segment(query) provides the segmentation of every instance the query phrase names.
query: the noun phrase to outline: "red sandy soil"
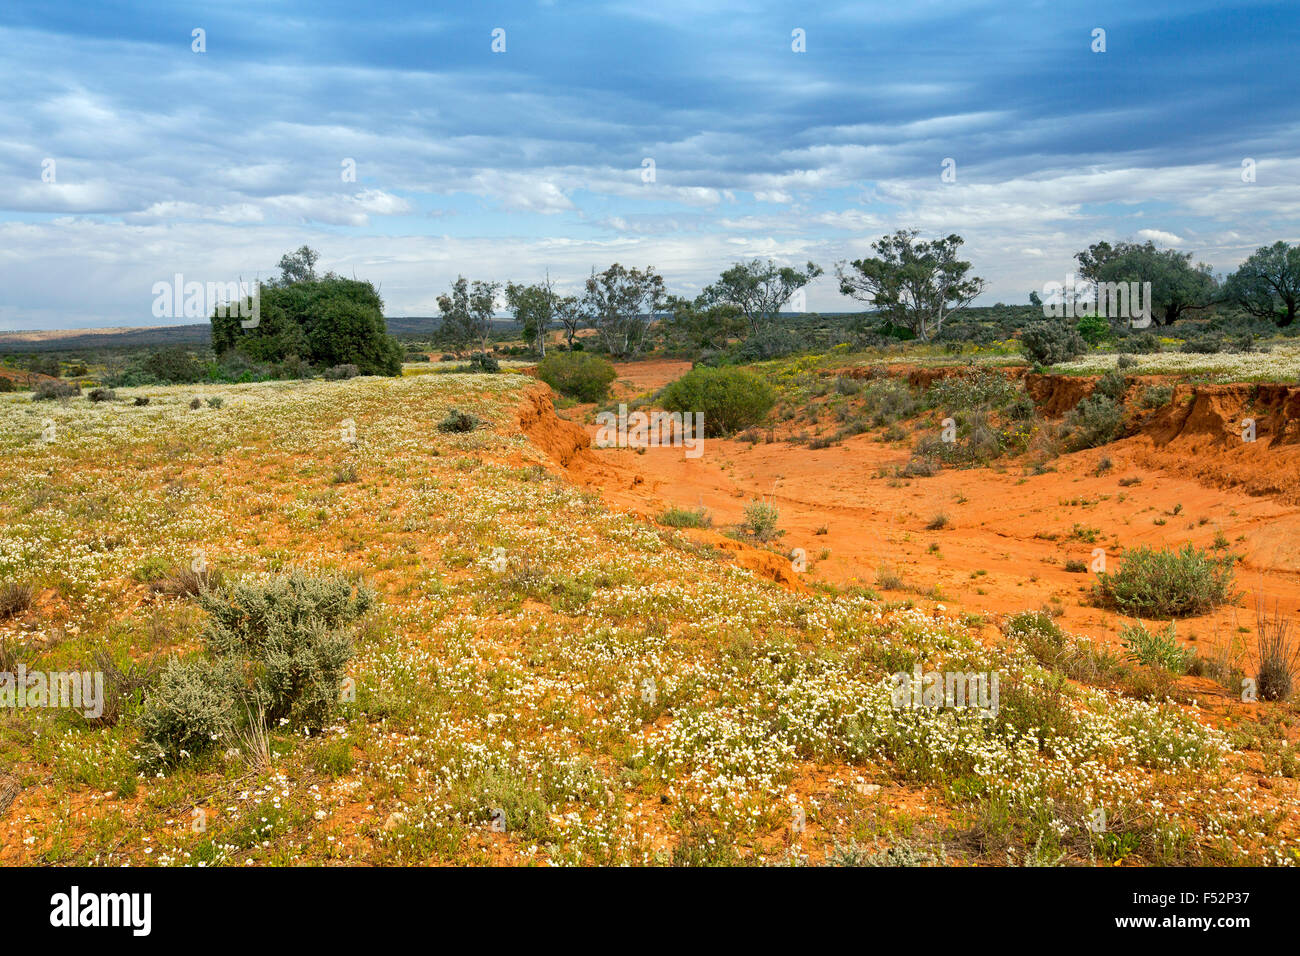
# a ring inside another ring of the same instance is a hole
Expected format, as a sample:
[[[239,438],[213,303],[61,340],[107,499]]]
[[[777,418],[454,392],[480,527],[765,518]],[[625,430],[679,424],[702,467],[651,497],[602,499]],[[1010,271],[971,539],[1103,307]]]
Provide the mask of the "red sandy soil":
[[[1210,547],[1219,531],[1242,558],[1236,571],[1240,600],[1209,615],[1178,622],[1178,634],[1208,654],[1234,637],[1245,642],[1247,665],[1254,653],[1255,597],[1293,617],[1300,612],[1300,410],[1300,389],[1288,386],[1179,386],[1173,402],[1132,437],[1099,449],[1059,457],[1049,473],[1027,476],[1022,462],[1003,462],[992,468],[943,470],[934,476],[900,482],[885,476],[909,459],[911,442],[883,444],[868,433],[819,451],[781,441],[753,443],[708,438],[701,458],[687,459],[682,448],[592,449],[569,429],[548,448],[576,482],[600,491],[610,505],[652,518],[670,506],[708,509],[718,530],[740,522],[745,505],[756,499],[772,500],[781,512],[779,550],[804,549],[808,570],[791,575],[789,559],[748,557],[741,563],[776,579],[876,587],[877,570],[887,564],[901,576],[904,588],[882,595],[987,618],[1053,603],[1063,608],[1062,626],[1077,633],[1113,640],[1124,620],[1088,601],[1094,575],[1065,571],[1067,558],[1092,566],[1095,548],[1104,548],[1109,571],[1117,569],[1128,547]],[[615,397],[643,394],[683,374],[690,363],[660,360],[620,365]],[[1089,380],[1029,376],[1026,385],[1047,414],[1061,415],[1092,388]],[[1258,440],[1242,443],[1238,424],[1245,413],[1257,418]],[[691,532],[723,546],[737,546],[715,532]],[[925,526],[940,512],[949,518],[945,528],[928,531]],[[585,418],[590,405],[562,411],[566,418]],[[1109,472],[1093,474],[1102,457],[1114,462]],[[529,433],[555,432],[537,422]],[[1094,542],[1071,533],[1077,524]],[[1141,482],[1121,487],[1120,478]]]
[[[37,383],[45,381],[60,381],[54,377],[25,370],[0,367],[0,378],[5,378],[17,384],[20,388],[25,389],[33,387]]]

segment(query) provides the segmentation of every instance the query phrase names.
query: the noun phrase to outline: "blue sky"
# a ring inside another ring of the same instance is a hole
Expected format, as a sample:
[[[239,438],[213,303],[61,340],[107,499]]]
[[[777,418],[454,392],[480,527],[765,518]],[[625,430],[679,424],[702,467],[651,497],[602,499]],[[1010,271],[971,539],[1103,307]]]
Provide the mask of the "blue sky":
[[[151,316],[152,286],[178,273],[201,282],[272,276],[281,253],[307,243],[322,251],[321,266],[377,282],[391,315],[436,314],[435,298],[456,277],[537,280],[547,271],[568,291],[611,262],[659,268],[673,293],[692,295],[734,260],[818,261],[829,273],[808,291],[809,309],[853,308],[835,289],[833,263],[868,254],[870,241],[901,226],[966,237],[966,255],[989,284],[981,303],[1027,301],[1029,290],[1066,279],[1075,252],[1098,239],[1153,239],[1228,271],[1262,243],[1300,237],[1300,126],[1294,77],[1300,10],[1295,2],[862,2],[830,3],[544,2],[490,3],[225,2],[221,4],[8,1],[0,19],[0,330],[174,323]],[[1091,51],[1095,28],[1105,29],[1105,53]],[[205,30],[206,53],[192,51],[194,29]],[[505,52],[492,52],[494,29],[505,30]],[[806,53],[792,50],[793,30],[804,30]],[[1255,160],[1255,182],[1243,182],[1243,160]],[[955,182],[942,181],[944,159],[955,161]],[[654,182],[644,182],[643,160],[654,160]],[[343,177],[345,160],[355,161],[355,182]]]

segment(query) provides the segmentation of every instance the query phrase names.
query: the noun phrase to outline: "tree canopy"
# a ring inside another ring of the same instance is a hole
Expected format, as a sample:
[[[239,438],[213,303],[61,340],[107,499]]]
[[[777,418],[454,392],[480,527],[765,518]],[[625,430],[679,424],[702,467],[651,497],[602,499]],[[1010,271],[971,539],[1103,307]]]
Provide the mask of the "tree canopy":
[[[736,263],[721,274],[719,280],[705,288],[700,296],[699,307],[702,312],[711,306],[728,305],[736,307],[748,322],[751,333],[757,333],[776,324],[781,310],[798,290],[823,273],[822,269],[810,261],[802,271],[791,267],[779,267],[770,259],[766,264],[757,258],[748,263]]]
[[[1215,281],[1207,265],[1191,266],[1192,254],[1171,249],[1159,250],[1151,240],[1141,244],[1121,242],[1113,246],[1105,241],[1094,244],[1076,255],[1082,277],[1095,284],[1108,283],[1151,282],[1150,300],[1153,319],[1157,325],[1171,325],[1190,311],[1210,305],[1215,293]]]
[[[1280,326],[1289,326],[1294,322],[1300,300],[1300,246],[1292,246],[1284,241],[1279,241],[1270,246],[1259,247],[1225,282],[1222,291],[1223,299],[1258,317],[1272,319]]]
[[[481,280],[468,281],[464,276],[458,276],[449,293],[438,296],[437,300],[441,315],[442,323],[439,332],[442,339],[454,348],[464,348],[476,344],[486,352],[491,336],[491,324],[501,286],[500,282],[489,282]]]
[[[331,272],[317,279],[313,268],[319,254],[305,247],[281,259],[282,279],[277,283],[260,285],[257,321],[252,324],[234,310],[217,308],[211,319],[212,348],[219,357],[234,352],[254,361],[280,363],[293,356],[320,369],[343,364],[354,364],[363,375],[400,375],[402,351],[396,340],[388,335],[381,297],[370,282],[343,278]]]
[[[952,313],[968,305],[984,289],[984,279],[968,276],[972,263],[957,259],[957,252],[964,240],[955,234],[931,241],[917,241],[918,230],[899,230],[871,244],[876,256],[839,264],[837,270],[841,293],[873,305],[892,324],[911,330],[921,341],[928,341],[941,334],[944,322]]]
[[[616,262],[601,274],[593,271],[586,283],[585,305],[588,316],[610,354],[619,358],[634,358],[644,346],[649,320],[663,303],[665,290],[664,279],[650,266],[643,270],[625,268]]]
[[[516,320],[522,325],[523,340],[541,355],[545,357],[545,335],[555,319],[557,297],[553,290],[548,276],[545,282],[530,284],[507,283],[505,289],[506,301]]]

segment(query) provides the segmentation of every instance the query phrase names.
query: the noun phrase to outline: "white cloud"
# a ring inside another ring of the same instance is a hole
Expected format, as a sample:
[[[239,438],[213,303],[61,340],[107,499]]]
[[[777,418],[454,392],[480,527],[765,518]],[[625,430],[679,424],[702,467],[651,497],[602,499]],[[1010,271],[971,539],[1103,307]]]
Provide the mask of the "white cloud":
[[[1184,240],[1175,234],[1154,229],[1143,229],[1138,231],[1137,235],[1140,239],[1149,240],[1161,245],[1170,246],[1177,246],[1183,244]]]

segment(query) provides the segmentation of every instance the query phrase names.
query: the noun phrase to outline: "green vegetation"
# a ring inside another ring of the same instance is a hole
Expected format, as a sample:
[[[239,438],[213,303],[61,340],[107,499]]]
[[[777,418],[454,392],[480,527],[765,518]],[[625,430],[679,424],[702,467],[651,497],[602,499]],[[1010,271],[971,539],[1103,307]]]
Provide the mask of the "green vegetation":
[[[712,526],[712,519],[707,510],[703,508],[693,509],[687,509],[672,507],[661,513],[658,518],[659,523],[678,528],[706,528]]]
[[[293,359],[321,369],[344,364],[355,364],[363,375],[400,375],[403,349],[387,332],[381,297],[370,282],[347,279],[331,273],[317,279],[314,268],[317,253],[305,247],[281,260],[282,280],[261,286],[257,324],[245,328],[247,320],[220,308],[211,318],[212,348],[220,360],[233,351],[252,363],[282,363]]]
[[[1062,427],[1062,439],[1069,450],[1074,451],[1101,446],[1115,440],[1123,424],[1123,406],[1107,395],[1099,392],[1095,392],[1083,399],[1068,413]]]
[[[46,401],[67,398],[80,394],[81,390],[78,384],[59,381],[40,381],[33,390],[32,401]]]
[[[774,505],[761,501],[753,501],[744,508],[744,519],[740,527],[743,533],[761,542],[765,542],[773,539],[781,534],[777,529],[777,524],[779,520],[779,511]]]
[[[728,435],[762,422],[775,403],[775,392],[763,378],[753,371],[745,368],[724,367],[720,368],[696,368],[664,388],[658,396],[658,403],[667,411],[686,414],[703,413],[705,435],[711,437]]]
[[[265,580],[235,583],[218,590],[202,590],[196,597],[210,617],[203,635],[207,656],[169,660],[157,688],[148,694],[140,723],[146,756],[167,764],[202,754],[237,731],[265,735],[265,725],[283,721],[298,729],[319,730],[339,708],[343,670],[353,653],[351,626],[374,605],[374,593],[341,577],[311,577],[299,571]]]
[[[1192,655],[1190,650],[1178,644],[1176,636],[1176,625],[1172,620],[1166,629],[1152,632],[1138,621],[1122,628],[1119,636],[1131,659],[1145,665],[1162,668],[1181,675],[1187,671]]]
[[[1275,609],[1272,615],[1266,613],[1263,602],[1259,601],[1257,605],[1257,628],[1259,652],[1259,662],[1256,681],[1260,699],[1284,701],[1290,698],[1300,666],[1300,648],[1293,639],[1290,628],[1291,621]]]
[[[599,402],[605,399],[610,385],[616,377],[616,372],[612,364],[602,357],[586,352],[556,352],[549,355],[538,364],[537,377],[561,395],[583,402]]]
[[[476,416],[461,409],[453,407],[438,424],[438,430],[447,433],[465,433],[473,431],[482,424],[481,420]]]
[[[1040,320],[1030,324],[1021,334],[1021,344],[1025,355],[1033,364],[1044,367],[1070,361],[1088,351],[1087,344],[1077,330],[1060,320]]]
[[[1101,603],[1129,614],[1158,618],[1171,618],[1202,614],[1234,599],[1233,587],[1235,558],[1230,555],[1215,557],[1189,544],[1179,551],[1155,550],[1142,546],[1128,552],[1118,573],[1101,573],[1094,592]]]

